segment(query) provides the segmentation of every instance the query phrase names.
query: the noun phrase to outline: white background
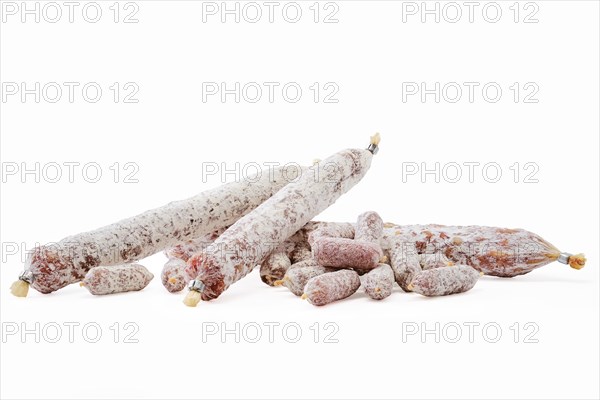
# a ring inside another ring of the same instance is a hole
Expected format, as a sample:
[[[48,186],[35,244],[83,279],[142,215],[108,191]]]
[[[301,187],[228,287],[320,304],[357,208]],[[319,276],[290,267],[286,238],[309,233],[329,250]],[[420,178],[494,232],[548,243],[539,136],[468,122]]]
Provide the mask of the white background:
[[[289,398],[312,397],[393,398],[599,398],[598,204],[599,8],[595,1],[538,1],[530,5],[520,4],[517,24],[512,1],[498,3],[503,15],[496,24],[484,20],[481,2],[469,23],[468,8],[459,2],[463,15],[457,23],[450,7],[437,24],[432,16],[403,14],[411,5],[390,1],[338,1],[326,10],[321,2],[318,24],[313,21],[312,1],[299,3],[303,13],[297,24],[283,19],[281,2],[269,24],[266,5],[259,23],[220,21],[219,13],[203,22],[203,4],[191,1],[137,1],[136,23],[121,22],[135,7],[119,3],[119,22],[115,24],[111,2],[99,2],[103,15],[97,24],[84,21],[81,2],[69,24],[66,6],[58,23],[2,14],[0,81],[21,84],[59,82],[98,83],[104,91],[98,103],[87,102],[76,88],[72,104],[65,90],[57,103],[18,94],[1,99],[1,154],[3,170],[64,162],[99,163],[103,176],[95,184],[77,168],[72,184],[65,169],[58,183],[48,182],[55,176],[3,175],[1,202],[2,261],[0,303],[2,325],[1,392],[2,398]],[[56,241],[68,235],[101,226],[221,184],[219,175],[202,180],[202,162],[225,162],[228,169],[251,162],[309,163],[345,147],[364,147],[374,131],[382,132],[381,150],[364,180],[316,219],[351,222],[364,210],[377,210],[387,222],[521,227],[537,233],[564,251],[587,253],[588,265],[579,272],[556,262],[517,279],[482,278],[472,292],[431,300],[397,290],[389,299],[375,303],[360,291],[346,301],[319,308],[302,301],[283,288],[270,288],[260,281],[257,270],[216,300],[190,309],[181,304],[182,295],[167,294],[158,278],[165,259],[161,253],[142,262],[158,276],[141,292],[95,298],[76,284],[47,296],[31,290],[28,299],[13,298],[7,289],[22,269],[22,255],[36,244]],[[277,89],[272,104],[266,94],[256,103],[213,96],[203,103],[203,82],[228,83],[297,82],[304,91],[297,103],[287,102]],[[433,95],[403,97],[403,81],[428,84],[479,82],[472,103],[465,88],[461,100],[451,104],[452,91],[435,103]],[[471,183],[465,166],[456,184],[448,167],[437,183],[434,175],[401,175],[410,166],[434,168],[436,164],[480,162]],[[338,86],[337,103],[314,102],[311,84],[331,82]],[[481,87],[490,81],[502,87],[502,97],[495,103],[482,98]],[[202,337],[208,326],[233,329],[240,323],[239,344],[233,334]],[[402,334],[412,327],[434,329],[439,322],[440,337]],[[126,82],[138,85],[137,103],[123,103]],[[503,175],[493,184],[494,174],[481,175],[485,163],[498,163]],[[126,162],[137,164],[136,183],[125,183]],[[94,344],[95,329],[82,333],[84,323],[101,327],[103,336]],[[303,329],[301,338],[294,344],[295,330],[281,331],[288,322]],[[526,182],[525,162],[537,167],[532,182]],[[122,88],[117,104],[109,87],[116,81]],[[338,23],[322,23],[336,5]],[[524,96],[537,86],[536,103],[525,103]],[[279,323],[270,344],[266,323]],[[254,322],[263,328],[259,343],[249,343],[255,337]],[[70,344],[66,323],[78,323]],[[538,23],[523,23],[524,17],[534,11]],[[510,86],[517,82],[521,89],[516,103]],[[118,161],[121,173],[116,180],[110,166]],[[332,326],[339,328],[331,338],[338,343],[325,343]],[[51,343],[58,324],[63,332],[57,343]],[[471,342],[466,323],[477,323]],[[21,330],[35,330],[39,322],[40,339]],[[457,323],[463,335],[453,344]],[[503,334],[494,344],[495,327]],[[515,181],[514,162],[521,172]],[[314,323],[320,332],[315,344]]]

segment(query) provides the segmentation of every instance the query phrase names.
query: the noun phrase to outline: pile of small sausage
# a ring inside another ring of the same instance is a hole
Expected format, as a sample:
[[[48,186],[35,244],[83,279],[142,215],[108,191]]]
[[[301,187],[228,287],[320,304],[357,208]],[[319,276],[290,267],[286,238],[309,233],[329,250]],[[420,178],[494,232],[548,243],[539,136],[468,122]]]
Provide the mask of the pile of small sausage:
[[[308,167],[301,167],[291,172],[286,168],[263,171],[251,179],[227,184],[95,230],[70,236],[54,244],[36,247],[27,258],[25,270],[10,289],[15,296],[26,297],[30,286],[42,293],[50,293],[78,281],[93,294],[109,294],[143,289],[154,276],[136,261],[163,250],[169,259],[161,274],[162,283],[171,293],[189,289],[183,303],[189,306],[215,299],[259,265],[262,281],[273,286],[284,286],[316,305],[323,305],[352,295],[362,285],[370,298],[381,300],[391,295],[394,281],[405,291],[413,291],[426,296],[437,296],[463,292],[472,288],[481,274],[509,277],[524,274],[551,261],[559,261],[579,270],[585,263],[584,256],[562,253],[537,235],[524,230],[470,226],[406,225],[385,224],[376,212],[367,212],[360,215],[355,224],[311,221],[365,177],[379,148],[380,136],[375,134],[366,149],[348,149],[340,151]]]
[[[403,226],[384,222],[376,212],[370,211],[360,214],[355,224],[311,221],[280,245],[259,264],[260,276],[263,282],[271,286],[283,286],[315,305],[323,305],[351,296],[361,287],[370,298],[380,301],[391,295],[395,282],[406,292],[414,292],[426,296],[441,296],[469,291],[483,274],[505,277],[521,275],[566,256],[549,243],[533,233],[524,230],[477,226],[413,225]],[[162,283],[169,292],[182,291],[191,278],[186,269],[189,258],[198,251],[218,251],[212,244],[222,231],[215,231],[209,235],[180,244],[164,252],[169,259],[162,270]],[[580,269],[586,260],[580,255],[569,257],[573,268]]]

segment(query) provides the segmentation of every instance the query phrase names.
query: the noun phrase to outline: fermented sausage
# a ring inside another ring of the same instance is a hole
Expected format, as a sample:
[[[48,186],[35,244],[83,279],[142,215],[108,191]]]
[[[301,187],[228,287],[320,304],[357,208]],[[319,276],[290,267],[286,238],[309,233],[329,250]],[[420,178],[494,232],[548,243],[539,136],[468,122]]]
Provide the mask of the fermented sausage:
[[[215,241],[218,251],[198,253],[188,261],[188,275],[197,277],[190,285],[190,291],[183,303],[189,306],[196,306],[201,299],[208,300],[215,299],[234,283],[249,273],[271,251],[301,228],[315,216],[327,208],[362,179],[369,169],[373,154],[377,152],[380,137],[376,134],[367,150],[353,149],[343,150],[312,166],[313,173],[303,175],[296,181],[289,184],[246,216],[240,219]]]

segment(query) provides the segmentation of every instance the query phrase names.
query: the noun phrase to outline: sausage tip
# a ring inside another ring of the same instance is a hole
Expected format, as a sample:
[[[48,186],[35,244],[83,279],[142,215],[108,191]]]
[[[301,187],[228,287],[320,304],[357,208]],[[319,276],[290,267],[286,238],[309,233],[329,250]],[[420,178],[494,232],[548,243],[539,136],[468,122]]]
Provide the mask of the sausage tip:
[[[189,307],[196,307],[200,301],[201,299],[201,293],[198,291],[194,290],[190,290],[186,295],[183,301],[184,304]]]
[[[570,267],[578,270],[583,268],[585,266],[586,260],[584,254],[580,253],[575,255],[570,256],[568,262]]]
[[[29,289],[29,283],[25,281],[19,279],[12,284],[10,288],[12,294],[17,297],[27,297]]]
[[[381,140],[381,136],[379,133],[375,133],[375,135],[371,136],[370,139],[370,144],[372,144],[376,146],[378,146]]]

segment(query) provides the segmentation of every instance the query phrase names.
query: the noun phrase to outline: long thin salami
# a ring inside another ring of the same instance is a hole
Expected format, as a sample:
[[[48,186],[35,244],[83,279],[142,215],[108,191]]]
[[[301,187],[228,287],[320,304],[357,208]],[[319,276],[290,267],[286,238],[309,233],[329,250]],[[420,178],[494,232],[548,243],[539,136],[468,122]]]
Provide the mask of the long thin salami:
[[[522,229],[511,229],[481,226],[447,226],[434,224],[426,225],[401,225],[387,224],[384,230],[383,246],[390,249],[392,265],[398,282],[405,289],[413,277],[399,276],[398,272],[404,271],[407,260],[412,260],[413,256],[419,254],[434,254],[440,252],[455,264],[466,264],[487,275],[503,277],[512,277],[525,274],[554,261],[569,265],[575,269],[582,269],[586,260],[583,254],[574,255],[560,251],[553,245],[536,234]],[[407,268],[408,274],[414,274],[413,268]]]
[[[35,289],[43,293],[50,293],[71,284],[82,280],[90,269],[101,265],[106,266],[123,264],[138,260],[187,240],[199,237],[232,224],[266,200],[288,183],[305,173],[303,169],[293,168],[275,168],[263,171],[240,182],[232,182],[201,193],[191,198],[170,203],[164,206],[98,229],[68,237],[53,245],[37,247],[28,257],[25,270],[11,288],[12,293],[20,297],[26,297],[29,284]]]
[[[371,143],[367,150],[353,149],[343,150],[313,165],[310,172],[288,185],[249,214],[238,221],[215,241],[219,251],[210,253],[202,252],[192,257],[188,263],[188,274],[197,278],[190,283],[190,291],[183,302],[189,306],[196,306],[200,300],[210,300],[216,298],[231,285],[246,275],[276,247],[301,228],[315,216],[327,208],[363,178],[370,166],[373,154],[377,152],[380,138],[378,134],[371,138]]]

